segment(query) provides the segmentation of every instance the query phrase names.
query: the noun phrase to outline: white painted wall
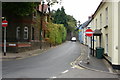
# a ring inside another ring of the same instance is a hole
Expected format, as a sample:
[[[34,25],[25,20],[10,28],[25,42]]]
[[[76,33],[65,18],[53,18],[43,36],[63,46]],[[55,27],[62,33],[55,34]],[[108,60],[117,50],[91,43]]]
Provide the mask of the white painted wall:
[[[116,65],[120,64],[120,62],[118,62],[118,56],[119,56],[120,59],[120,55],[118,55],[118,49],[117,51],[116,47],[118,46],[118,2],[105,2],[99,9],[94,17],[94,18],[91,22],[91,27],[92,25],[91,29],[93,30],[98,29],[102,29],[101,32],[103,33],[102,36],[102,42],[101,46],[105,49],[105,53],[107,52],[106,43],[106,34],[108,34],[108,56],[111,58],[109,59],[112,63],[112,64]],[[108,28],[104,28],[106,24],[106,14],[105,10],[108,6]],[[100,39],[95,37],[95,40],[98,42],[95,42],[95,47],[100,47],[98,46],[99,44],[99,40],[97,39]],[[100,14],[102,14],[102,24],[100,27]],[[97,25],[96,22],[96,18],[97,20]],[[120,22],[119,25],[120,27]],[[120,16],[120,13],[119,14]]]
[[[120,31],[118,33],[118,39],[119,37],[118,42],[118,62],[120,65]],[[118,4],[118,30],[120,30],[120,2]]]

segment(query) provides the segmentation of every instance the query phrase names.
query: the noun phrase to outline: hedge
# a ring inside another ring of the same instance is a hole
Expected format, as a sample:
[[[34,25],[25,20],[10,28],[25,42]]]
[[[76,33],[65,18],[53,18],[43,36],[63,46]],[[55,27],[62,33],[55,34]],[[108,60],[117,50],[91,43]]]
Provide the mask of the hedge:
[[[58,24],[48,23],[47,26],[48,32],[47,30],[46,37],[47,39],[48,37],[48,42],[52,44],[60,44],[66,40],[66,33],[67,35],[66,29],[62,24]]]

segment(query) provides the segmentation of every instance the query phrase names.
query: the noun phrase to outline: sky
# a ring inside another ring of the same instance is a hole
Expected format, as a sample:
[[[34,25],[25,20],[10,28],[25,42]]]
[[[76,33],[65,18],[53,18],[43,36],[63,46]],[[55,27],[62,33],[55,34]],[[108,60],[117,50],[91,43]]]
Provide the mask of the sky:
[[[81,21],[79,22],[83,23],[88,20],[88,16],[92,16],[90,15],[94,14],[95,11],[99,5],[102,0],[62,0],[62,1],[61,5],[57,4],[53,5],[52,8],[52,9],[56,10],[62,6],[66,9],[65,10],[66,14],[71,15],[78,21]]]

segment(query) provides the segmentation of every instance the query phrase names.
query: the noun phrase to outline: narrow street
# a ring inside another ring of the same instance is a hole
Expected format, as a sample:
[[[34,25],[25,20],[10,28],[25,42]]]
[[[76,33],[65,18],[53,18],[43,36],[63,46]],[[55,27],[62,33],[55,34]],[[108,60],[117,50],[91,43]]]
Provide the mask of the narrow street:
[[[55,76],[66,70],[71,69],[70,63],[75,60],[79,55],[80,57],[80,48],[79,43],[70,42],[66,42],[68,43],[65,43],[61,45],[56,48],[51,49],[38,56],[33,57],[21,60],[11,61],[7,61],[3,62],[3,77],[7,77],[11,78],[18,77],[37,78],[35,77],[40,78],[48,78],[54,76]]]
[[[1,66],[1,76],[2,80],[14,80],[39,79],[47,80],[62,79],[71,79],[69,80],[78,79],[93,80],[102,80],[100,79],[109,80],[120,80],[120,43],[119,45],[120,38],[119,34],[120,26],[120,0],[96,0],[92,1],[88,0],[77,0],[74,2],[71,0],[27,0],[23,1],[1,0],[1,25],[0,38],[1,44],[0,42],[1,52],[0,58]]]
[[[102,72],[97,72],[88,70],[81,68],[82,69],[72,68],[74,67],[69,64],[72,62],[77,58],[79,57],[82,52],[83,54],[85,50],[84,49],[79,42],[75,42],[67,41],[67,42],[60,45],[55,48],[50,49],[37,56],[32,57],[24,59],[11,61],[3,61],[3,67],[2,65],[3,71],[3,78],[116,78],[119,76],[115,75]]]

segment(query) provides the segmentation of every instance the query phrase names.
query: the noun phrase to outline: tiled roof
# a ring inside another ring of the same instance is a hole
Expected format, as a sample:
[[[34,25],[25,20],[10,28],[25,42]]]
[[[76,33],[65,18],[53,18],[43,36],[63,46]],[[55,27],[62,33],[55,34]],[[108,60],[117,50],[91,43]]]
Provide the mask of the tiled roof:
[[[87,27],[88,26],[92,19],[87,20],[89,21],[84,22],[81,26],[83,28]]]

